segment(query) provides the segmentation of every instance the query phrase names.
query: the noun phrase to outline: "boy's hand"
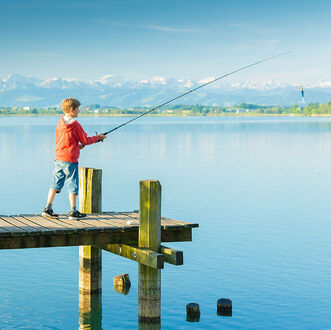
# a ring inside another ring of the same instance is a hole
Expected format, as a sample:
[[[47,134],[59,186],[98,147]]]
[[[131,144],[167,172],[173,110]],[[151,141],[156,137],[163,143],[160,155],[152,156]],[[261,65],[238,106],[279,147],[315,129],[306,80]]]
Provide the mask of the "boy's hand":
[[[107,136],[103,134],[99,134],[99,141],[103,141]]]
[[[86,145],[79,144],[79,149],[83,149],[85,146]]]

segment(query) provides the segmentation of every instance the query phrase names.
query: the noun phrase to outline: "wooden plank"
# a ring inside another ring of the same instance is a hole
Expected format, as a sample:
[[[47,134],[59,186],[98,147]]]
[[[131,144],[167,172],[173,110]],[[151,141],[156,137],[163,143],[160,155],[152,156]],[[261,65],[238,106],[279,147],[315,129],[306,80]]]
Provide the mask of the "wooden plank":
[[[103,224],[107,224],[108,226],[112,226],[124,229],[125,225],[122,221],[118,221],[116,218],[108,219],[103,217],[98,214],[94,215],[88,215],[86,216],[90,219],[94,219],[99,221]]]
[[[23,224],[23,226],[26,225],[37,230],[38,231],[43,233],[41,234],[52,234],[53,232],[53,230],[47,227],[41,225],[28,218],[23,217],[19,215],[17,217],[16,215],[11,217],[15,218],[15,219]]]
[[[116,217],[119,219],[121,219],[127,223],[129,221],[134,223],[138,225],[139,225],[139,218],[135,218],[123,213],[116,213],[115,216]]]
[[[91,231],[83,233],[64,234],[44,235],[33,235],[1,237],[0,242],[0,249],[12,249],[35,248],[54,247],[75,246],[86,245],[109,244],[109,242],[116,244],[137,244],[138,240],[138,232],[99,232],[97,233]]]
[[[98,214],[98,216],[106,220],[107,219],[119,224],[125,225],[129,219],[130,218],[126,219],[123,217],[119,217],[115,215],[117,214],[108,215],[108,216],[102,213],[103,214]]]
[[[137,217],[135,217],[130,215],[130,212],[104,212],[103,214],[106,216],[110,216],[121,219],[130,220],[134,220],[139,222],[139,213]]]
[[[185,227],[194,228],[199,227],[199,224],[197,223],[192,223],[176,220],[168,218],[162,217],[161,220],[161,224],[163,220],[164,221],[167,221],[167,223],[170,223],[174,225],[185,226]]]
[[[127,216],[135,219],[139,221],[139,212],[114,212],[117,213],[123,214]]]
[[[32,216],[26,215],[22,215],[23,218],[27,218],[33,221],[34,222],[39,224],[50,229],[56,233],[67,233],[74,232],[77,231],[73,229],[66,225],[62,222],[57,220],[58,219],[48,219],[44,217],[36,215]]]
[[[18,227],[13,224],[6,221],[7,218],[11,218],[7,216],[1,216],[0,219],[0,226],[7,232],[27,232],[27,230],[25,230],[22,228]]]
[[[14,227],[20,229],[13,232],[19,234],[23,234],[29,233],[29,235],[39,235],[43,232],[39,229],[34,228],[36,227],[32,227],[29,225],[25,224],[18,220],[14,217],[10,216],[2,216],[2,219],[9,223],[10,224]]]
[[[160,252],[164,257],[164,261],[166,262],[177,266],[178,265],[183,265],[183,251],[175,250],[161,245]]]
[[[179,230],[168,230],[162,229],[161,232],[161,241],[164,242],[171,242],[188,241],[192,241],[192,229],[190,228],[182,228]]]
[[[124,214],[115,212],[113,216],[118,219],[122,219],[120,220],[127,222],[125,221],[130,220],[133,218],[131,217],[130,217]]]
[[[126,223],[126,225],[132,227],[130,228],[134,228],[139,227],[139,219],[137,218],[132,217],[128,215],[126,214],[128,213],[122,213],[124,212],[118,213],[120,212],[114,212],[115,216],[117,215],[115,214],[119,214],[119,218],[123,219]]]
[[[9,231],[4,228],[0,227],[0,237],[1,235],[2,234],[6,234],[2,236],[9,236],[7,235],[11,232]]]
[[[0,217],[0,237],[6,237],[11,236],[13,231],[21,231],[20,229],[15,227],[11,225]]]
[[[123,244],[106,244],[102,245],[98,244],[97,246],[102,249],[109,252],[116,254],[144,265],[157,269],[164,269],[164,256],[161,254],[150,250],[145,248],[140,248],[136,246],[132,246]]]
[[[102,222],[94,218],[83,218],[78,221],[80,222],[89,225],[94,228],[102,231],[104,229],[108,227],[108,228],[111,226],[106,226],[105,223]]]
[[[58,221],[62,222],[64,225],[68,226],[73,229],[75,229],[79,232],[80,231],[84,231],[89,230],[94,227],[91,227],[90,225],[83,223],[82,223],[78,220],[69,220],[67,215],[60,215]]]
[[[132,225],[127,224],[127,222],[119,219],[112,219],[114,218],[108,219],[106,217],[106,219],[100,216],[96,217],[96,219],[97,219],[105,224],[113,226],[118,228],[121,230],[126,231],[130,231],[136,229],[138,229],[138,227],[136,224],[135,226],[131,224]]]

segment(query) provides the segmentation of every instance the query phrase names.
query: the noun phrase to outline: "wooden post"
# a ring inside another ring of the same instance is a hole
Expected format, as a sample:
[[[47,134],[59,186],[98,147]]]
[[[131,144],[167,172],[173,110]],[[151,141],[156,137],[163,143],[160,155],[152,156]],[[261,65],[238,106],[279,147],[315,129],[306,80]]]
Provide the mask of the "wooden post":
[[[231,299],[223,298],[222,298],[217,301],[217,315],[222,316],[232,316],[232,303]]]
[[[144,181],[140,181],[140,220],[138,246],[143,248],[147,248],[158,253],[161,245],[161,186],[158,180],[146,180]],[[150,267],[139,263],[138,266],[139,271],[138,288],[138,311],[139,327],[144,329],[144,325],[153,323],[157,326],[160,325],[161,305],[161,270]]]
[[[102,280],[102,250],[99,249],[93,246],[79,246],[79,311],[80,317],[79,317],[81,327],[91,324],[92,328],[101,328],[101,302]],[[86,168],[79,167],[79,207],[81,212],[90,214],[102,212],[101,199],[101,188],[102,170],[100,169]]]
[[[199,322],[200,318],[200,308],[199,304],[195,303],[190,303],[186,305],[186,313],[187,311],[186,321],[191,322]]]
[[[79,205],[80,211],[89,214],[102,212],[102,169],[98,169],[79,167]]]

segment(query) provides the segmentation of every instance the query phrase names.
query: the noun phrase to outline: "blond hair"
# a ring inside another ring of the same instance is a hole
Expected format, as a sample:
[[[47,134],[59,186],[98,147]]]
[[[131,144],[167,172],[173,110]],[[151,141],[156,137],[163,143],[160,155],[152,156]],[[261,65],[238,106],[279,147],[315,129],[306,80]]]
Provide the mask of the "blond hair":
[[[69,113],[71,109],[74,110],[78,108],[81,104],[77,99],[73,98],[68,98],[63,100],[61,105],[64,113]]]

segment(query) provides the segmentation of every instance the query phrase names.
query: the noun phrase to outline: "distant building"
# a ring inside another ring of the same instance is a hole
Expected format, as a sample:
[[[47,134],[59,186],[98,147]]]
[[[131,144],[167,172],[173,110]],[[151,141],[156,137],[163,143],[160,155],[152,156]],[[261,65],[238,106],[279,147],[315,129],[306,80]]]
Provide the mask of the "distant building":
[[[31,109],[31,107],[29,106],[24,106],[23,109],[24,110],[30,111]]]

